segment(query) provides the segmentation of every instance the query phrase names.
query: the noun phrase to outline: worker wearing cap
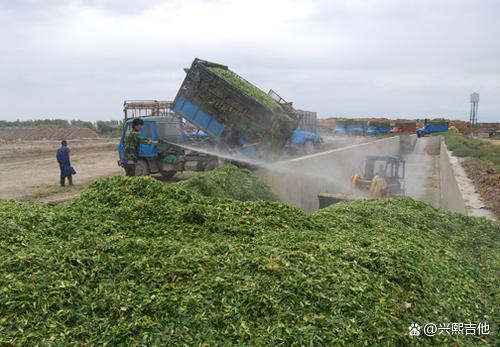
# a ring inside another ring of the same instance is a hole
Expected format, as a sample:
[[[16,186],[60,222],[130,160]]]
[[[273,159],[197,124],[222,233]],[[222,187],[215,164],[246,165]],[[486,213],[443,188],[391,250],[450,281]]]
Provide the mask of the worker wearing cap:
[[[157,141],[152,141],[140,135],[140,132],[144,123],[142,119],[137,118],[132,121],[132,131],[127,134],[124,140],[124,151],[123,158],[121,162],[125,170],[127,176],[135,176],[135,169],[137,162],[139,154],[139,150],[140,144],[150,144],[157,145],[160,143]]]

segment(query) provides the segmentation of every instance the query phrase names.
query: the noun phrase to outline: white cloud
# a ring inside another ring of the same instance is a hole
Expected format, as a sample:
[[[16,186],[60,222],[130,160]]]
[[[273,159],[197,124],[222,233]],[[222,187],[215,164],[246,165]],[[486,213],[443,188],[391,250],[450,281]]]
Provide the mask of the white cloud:
[[[184,76],[182,68],[188,66],[195,56],[223,63],[264,89],[275,88],[299,107],[317,110],[324,116],[336,115],[443,116],[467,118],[467,94],[476,90],[482,93],[480,117],[498,121],[500,82],[500,45],[496,44],[500,29],[496,18],[500,5],[494,1],[447,0],[441,2],[381,0],[368,1],[356,0],[329,1],[325,0],[265,0],[245,1],[241,0],[97,1],[52,1],[23,0],[19,1],[0,1],[0,19],[4,25],[0,35],[0,102],[4,105],[2,119],[30,118],[49,115],[92,119],[120,117],[123,98],[172,99]]]

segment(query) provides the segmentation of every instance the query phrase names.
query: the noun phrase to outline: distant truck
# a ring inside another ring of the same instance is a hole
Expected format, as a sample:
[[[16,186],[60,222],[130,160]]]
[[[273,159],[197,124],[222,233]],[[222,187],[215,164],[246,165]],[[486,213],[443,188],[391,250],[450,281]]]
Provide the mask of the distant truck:
[[[335,135],[346,136],[364,136],[367,130],[366,121],[352,119],[350,120],[340,120],[336,121],[336,125],[333,131]]]
[[[335,127],[333,130],[334,135],[341,136],[346,136],[348,135],[347,124],[343,122],[338,122],[337,120]]]
[[[377,136],[389,134],[391,129],[390,126],[390,122],[388,121],[370,121],[368,126],[367,135],[372,136]]]
[[[417,129],[416,126],[416,122],[414,121],[407,121],[403,122],[401,121],[397,121],[394,126],[390,131],[390,133],[415,133]]]
[[[346,125],[347,132],[349,135],[354,136],[362,136],[366,135],[367,129],[366,122],[364,121],[354,121]]]
[[[428,121],[426,120],[424,125],[425,126],[416,130],[417,137],[422,137],[428,135],[434,134],[435,133],[439,133],[448,132],[449,127],[449,123],[444,121]]]
[[[310,154],[320,147],[323,142],[323,140],[321,136],[317,134],[317,114],[316,112],[301,110],[295,110],[300,116],[299,126],[293,131],[292,136],[286,145],[286,149],[291,152],[301,152],[305,154]],[[272,90],[268,94],[274,93]]]

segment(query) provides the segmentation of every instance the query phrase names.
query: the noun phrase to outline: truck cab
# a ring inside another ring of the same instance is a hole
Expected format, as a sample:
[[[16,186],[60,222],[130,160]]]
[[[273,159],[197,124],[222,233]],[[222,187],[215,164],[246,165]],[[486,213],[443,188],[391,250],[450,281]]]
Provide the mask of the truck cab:
[[[144,123],[140,135],[152,141],[160,141],[160,146],[140,144],[136,169],[136,176],[143,176],[158,173],[167,178],[172,177],[177,171],[203,171],[211,169],[217,166],[217,158],[193,150],[197,148],[208,148],[213,146],[204,132],[194,129],[180,117],[168,109],[172,103],[150,100],[152,101],[125,101],[124,106],[125,118],[118,147],[119,165],[123,158],[125,137],[131,132],[133,119],[140,117]],[[194,149],[186,149],[186,147]]]
[[[296,109],[295,111],[300,118],[297,128],[293,131],[292,135],[286,145],[287,151],[293,153],[300,152],[304,154],[311,154],[323,144],[323,138],[317,134],[317,113],[312,111],[300,110]],[[293,109],[293,103],[285,100],[272,89],[267,94],[282,105],[285,105],[291,109]]]
[[[426,120],[424,127],[417,129],[416,134],[417,132],[417,137],[422,137],[428,135],[430,135],[436,133],[448,132],[449,126],[448,122],[436,121],[431,121],[429,122]]]

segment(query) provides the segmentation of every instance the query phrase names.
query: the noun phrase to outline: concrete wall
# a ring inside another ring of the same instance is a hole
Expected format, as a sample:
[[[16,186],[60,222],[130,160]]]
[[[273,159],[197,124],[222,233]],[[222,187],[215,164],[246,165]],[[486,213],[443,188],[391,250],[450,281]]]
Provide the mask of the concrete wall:
[[[451,157],[443,140],[440,147],[440,207],[443,209],[466,214],[467,210],[462,194],[459,188],[451,162]]]
[[[460,159],[452,155],[445,145],[443,140],[441,144],[440,155],[440,207],[446,210],[463,213],[469,215],[479,217],[484,217],[495,220],[493,213],[485,205],[480,196],[476,191],[472,182],[467,176],[465,171],[460,163]]]
[[[328,192],[335,193],[348,191],[351,177],[354,173],[364,171],[365,158],[369,155],[395,155],[399,152],[400,144],[399,137],[391,137],[323,152],[282,162],[256,171],[256,173],[268,183],[281,200],[298,207],[307,212],[314,212],[319,206],[317,195],[321,192]]]

